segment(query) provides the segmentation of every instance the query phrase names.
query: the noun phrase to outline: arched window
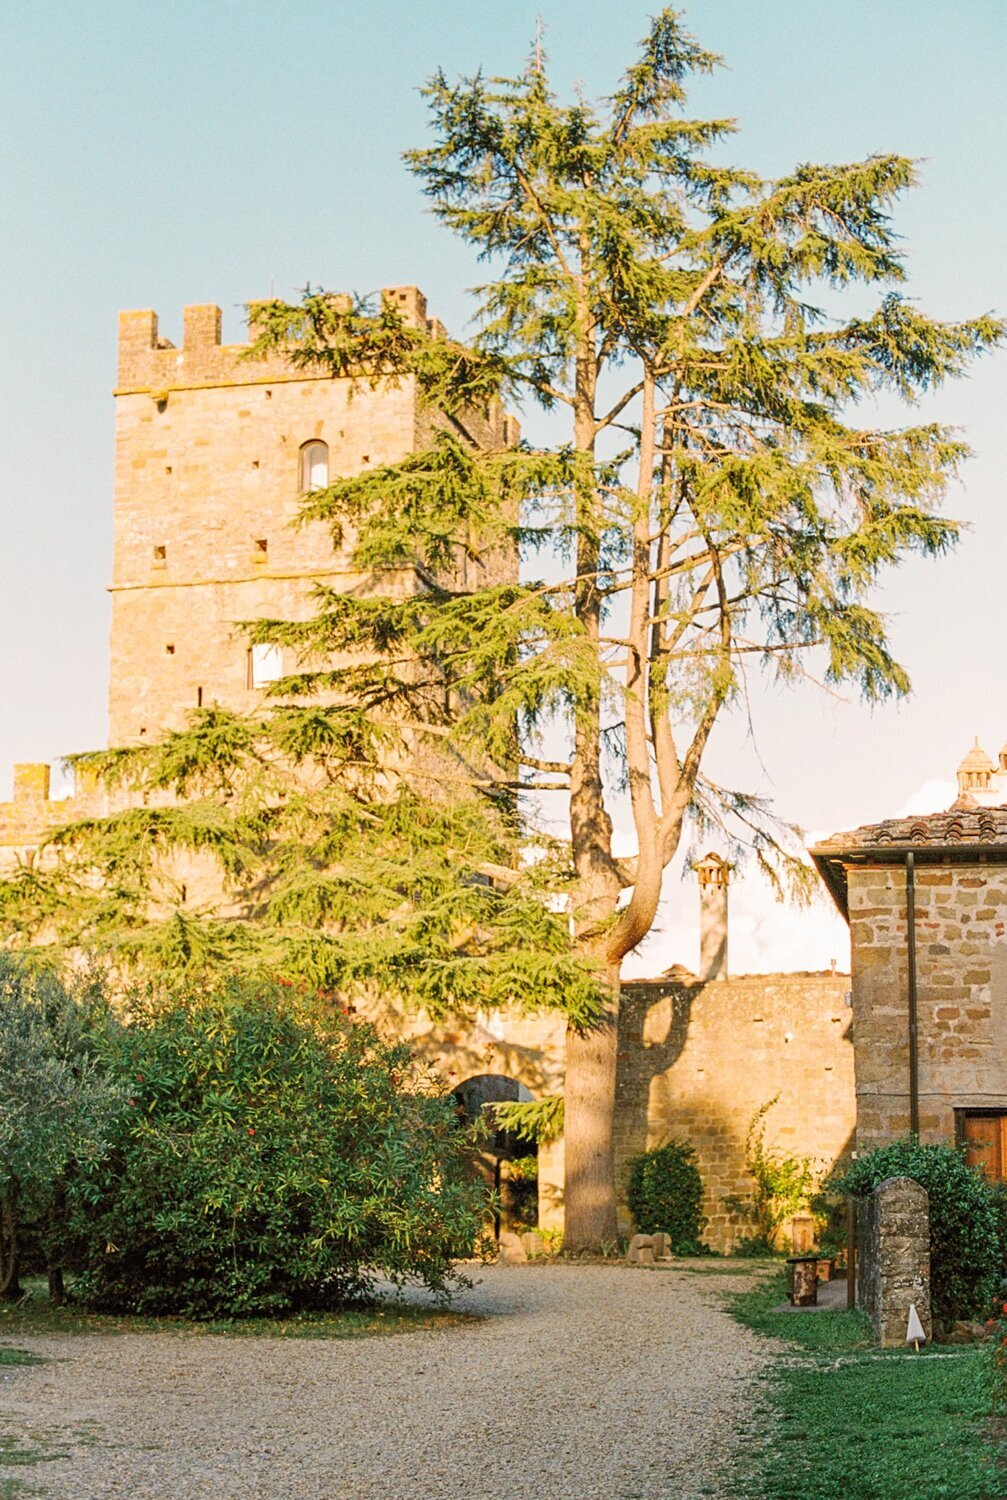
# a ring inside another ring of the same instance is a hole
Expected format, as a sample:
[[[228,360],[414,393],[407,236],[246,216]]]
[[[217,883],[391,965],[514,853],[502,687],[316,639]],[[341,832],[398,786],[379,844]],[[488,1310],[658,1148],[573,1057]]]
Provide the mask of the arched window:
[[[328,445],[322,440],[314,440],[302,445],[300,452],[301,459],[300,480],[301,492],[307,492],[323,488],[330,482],[328,469],[329,457]]]

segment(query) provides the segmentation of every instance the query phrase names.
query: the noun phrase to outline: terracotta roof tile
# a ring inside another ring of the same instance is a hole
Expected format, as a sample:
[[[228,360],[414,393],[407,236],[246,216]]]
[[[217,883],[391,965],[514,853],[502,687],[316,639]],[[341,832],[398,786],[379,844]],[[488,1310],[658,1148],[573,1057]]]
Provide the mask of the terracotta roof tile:
[[[858,850],[880,849],[893,846],[940,848],[949,846],[1007,844],[1007,805],[984,807],[964,793],[944,812],[893,819],[832,835],[811,849],[813,855],[826,856]]]

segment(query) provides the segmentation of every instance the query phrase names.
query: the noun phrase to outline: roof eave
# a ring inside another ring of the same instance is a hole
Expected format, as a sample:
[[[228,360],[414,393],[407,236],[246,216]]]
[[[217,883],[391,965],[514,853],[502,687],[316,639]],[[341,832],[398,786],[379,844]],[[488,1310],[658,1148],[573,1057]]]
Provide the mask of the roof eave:
[[[857,844],[843,845],[819,845],[809,850],[813,862],[842,916],[849,924],[847,862],[860,862],[882,864],[894,862],[904,863],[907,854],[913,853],[921,863],[957,862],[969,859],[977,863],[1007,863],[1007,843],[981,843],[969,840],[965,842],[922,844],[909,841],[872,845]]]

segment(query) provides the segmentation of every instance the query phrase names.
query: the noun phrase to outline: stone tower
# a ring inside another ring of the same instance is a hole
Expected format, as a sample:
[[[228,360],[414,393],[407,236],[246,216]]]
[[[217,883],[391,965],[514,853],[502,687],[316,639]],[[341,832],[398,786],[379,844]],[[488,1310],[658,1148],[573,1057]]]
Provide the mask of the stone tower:
[[[187,306],[181,349],[159,336],[157,315],[151,310],[121,313],[115,435],[114,557],[109,696],[109,744],[135,744],[183,724],[190,709],[215,703],[239,710],[252,708],[268,683],[296,666],[276,648],[250,648],[237,623],[259,617],[305,618],[314,611],[309,591],[316,580],[341,590],[410,592],[423,586],[414,568],[370,578],[350,569],[347,548],[336,554],[327,528],[317,524],[293,530],[302,494],[331,480],[400,460],[429,441],[431,427],[449,419],[420,411],[412,381],[370,387],[296,368],[278,356],[262,363],[243,358],[248,346],[221,346],[221,315],[216,305]],[[517,424],[497,410],[450,423],[479,447],[515,441]],[[427,323],[425,297],[414,287],[386,289],[382,297],[415,325]]]

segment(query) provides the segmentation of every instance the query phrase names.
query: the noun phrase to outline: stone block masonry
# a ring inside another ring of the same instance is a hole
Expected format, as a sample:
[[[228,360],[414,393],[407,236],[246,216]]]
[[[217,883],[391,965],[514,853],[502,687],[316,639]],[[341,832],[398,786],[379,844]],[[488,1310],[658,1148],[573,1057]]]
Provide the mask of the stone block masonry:
[[[851,1147],[855,1123],[854,1076],[846,975],[796,974],[746,976],[707,983],[660,980],[626,983],[623,993],[617,1088],[616,1133],[617,1183],[624,1193],[628,1164],[635,1154],[675,1138],[694,1145],[704,1188],[705,1240],[714,1250],[727,1251],[755,1229],[744,1205],[751,1201],[754,1184],[745,1164],[745,1140],[754,1112],[778,1094],[780,1099],[767,1116],[766,1145],[813,1160],[826,1170]],[[632,1233],[632,1224],[624,1204],[621,1209],[621,1230]]]
[[[311,588],[319,581],[339,592],[408,594],[426,586],[414,567],[368,576],[350,568],[351,534],[336,551],[328,528],[318,523],[294,528],[306,486],[303,455],[308,443],[324,444],[320,484],[398,462],[429,441],[434,427],[450,425],[478,447],[507,445],[517,440],[517,425],[498,408],[451,421],[422,407],[411,378],[372,386],[297,368],[278,356],[250,362],[247,345],[222,346],[220,310],[211,304],[186,307],[181,349],[159,336],[157,315],[150,310],[121,313],[117,392],[109,744],[134,744],[183,725],[190,709],[217,703],[236,710],[254,709],[267,675],[257,680],[240,622],[258,618],[305,619],[315,611]],[[409,322],[439,331],[416,287],[387,288],[382,296]],[[274,677],[299,666],[273,655],[267,670]],[[499,565],[512,574],[517,562],[511,557]]]
[[[950,1140],[956,1136],[956,1111],[1007,1109],[1007,866],[977,861],[920,865],[915,877],[920,1138],[926,1141]],[[858,1110],[857,1145],[862,1150],[909,1133],[908,972],[906,929],[906,877],[904,868],[891,864],[877,867],[854,867],[849,870],[849,911],[853,958],[853,992]]]
[[[910,1308],[914,1305],[928,1341],[932,1337],[928,1197],[925,1188],[911,1179],[899,1176],[880,1183],[870,1198],[859,1202],[857,1303],[868,1315],[883,1348],[905,1345]]]

